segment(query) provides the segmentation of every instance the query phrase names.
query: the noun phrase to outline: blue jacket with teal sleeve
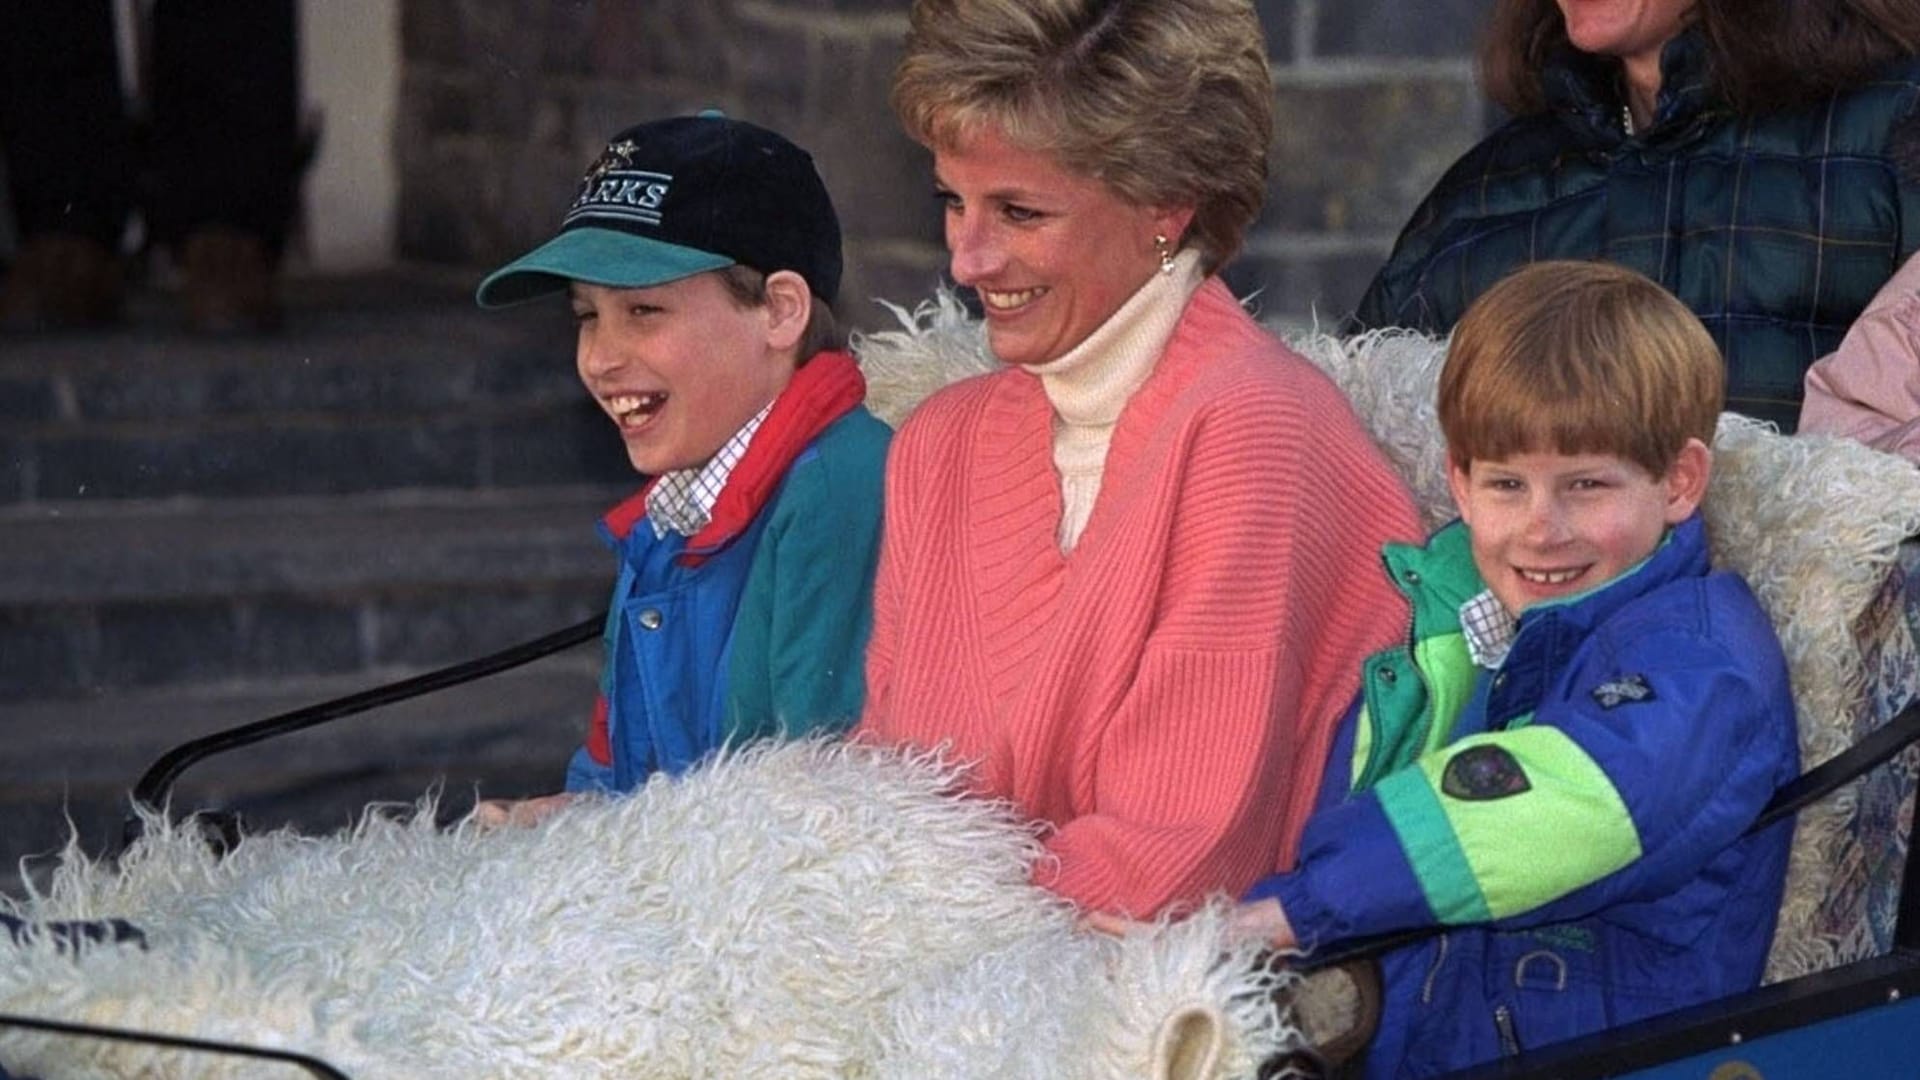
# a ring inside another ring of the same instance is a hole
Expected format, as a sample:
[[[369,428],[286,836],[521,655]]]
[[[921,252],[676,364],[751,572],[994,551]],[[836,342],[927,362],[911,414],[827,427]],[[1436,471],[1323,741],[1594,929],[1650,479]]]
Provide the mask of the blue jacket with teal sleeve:
[[[1770,622],[1739,576],[1710,570],[1702,521],[1696,513],[1635,569],[1587,594],[1526,609],[1506,662],[1489,674],[1472,664],[1460,626],[1459,605],[1482,590],[1463,524],[1440,530],[1425,547],[1388,547],[1386,565],[1413,605],[1409,642],[1369,659],[1360,696],[1342,726],[1296,870],[1257,883],[1247,898],[1278,897],[1304,949],[1399,930],[1438,927],[1444,932],[1384,956],[1384,1015],[1367,1058],[1368,1076],[1427,1076],[1750,988],[1762,974],[1781,896],[1791,829],[1787,822],[1741,839],[1772,793],[1799,771],[1794,714],[1784,659]]]
[[[586,742],[568,766],[567,790],[630,791],[658,770],[676,774],[724,744],[845,728],[859,717],[864,697],[864,651],[871,627],[871,593],[880,540],[883,471],[890,431],[861,405],[866,385],[846,355],[823,352],[800,367],[763,422],[714,506],[711,523],[694,536],[656,538],[645,520],[644,490],[607,515],[601,529],[620,559],[604,636],[601,690]]]

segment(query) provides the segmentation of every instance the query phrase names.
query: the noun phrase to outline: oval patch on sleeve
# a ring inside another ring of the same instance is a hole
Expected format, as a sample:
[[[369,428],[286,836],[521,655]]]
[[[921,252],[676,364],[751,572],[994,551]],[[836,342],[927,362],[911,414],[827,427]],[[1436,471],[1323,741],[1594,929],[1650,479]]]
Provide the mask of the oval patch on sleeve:
[[[1442,779],[1442,792],[1449,797],[1470,801],[1486,801],[1521,794],[1531,789],[1531,784],[1519,763],[1506,749],[1494,744],[1482,744],[1468,748],[1455,755],[1446,766]]]

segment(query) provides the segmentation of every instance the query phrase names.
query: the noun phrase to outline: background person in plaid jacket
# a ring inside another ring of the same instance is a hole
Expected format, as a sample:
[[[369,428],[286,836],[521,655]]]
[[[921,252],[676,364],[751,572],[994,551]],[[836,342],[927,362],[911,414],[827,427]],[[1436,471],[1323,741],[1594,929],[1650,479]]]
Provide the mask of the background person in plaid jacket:
[[[1608,260],[1636,269],[1678,296],[1707,326],[1727,363],[1727,407],[1794,428],[1807,367],[1836,347],[1871,298],[1920,244],[1920,7],[1907,0],[1496,0],[1481,53],[1483,88],[1514,117],[1459,160],[1418,207],[1359,306],[1349,330],[1398,325],[1443,335],[1478,295],[1521,263],[1560,258]]]

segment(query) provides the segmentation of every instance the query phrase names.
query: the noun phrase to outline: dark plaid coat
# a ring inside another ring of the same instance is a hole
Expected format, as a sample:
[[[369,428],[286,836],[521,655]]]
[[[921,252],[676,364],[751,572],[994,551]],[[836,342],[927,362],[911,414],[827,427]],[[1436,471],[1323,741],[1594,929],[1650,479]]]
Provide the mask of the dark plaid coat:
[[[1877,79],[1824,101],[1752,118],[1739,118],[1710,94],[1702,43],[1692,31],[1667,45],[1654,123],[1634,137],[1626,135],[1615,63],[1568,50],[1545,74],[1548,111],[1511,120],[1458,160],[1418,207],[1357,310],[1351,330],[1391,325],[1447,333],[1474,297],[1519,264],[1549,258],[1606,259],[1637,269],[1672,291],[1701,318],[1727,357],[1729,408],[1794,427],[1806,368],[1837,345],[1852,321],[1899,264],[1920,246],[1920,57],[1894,65]]]

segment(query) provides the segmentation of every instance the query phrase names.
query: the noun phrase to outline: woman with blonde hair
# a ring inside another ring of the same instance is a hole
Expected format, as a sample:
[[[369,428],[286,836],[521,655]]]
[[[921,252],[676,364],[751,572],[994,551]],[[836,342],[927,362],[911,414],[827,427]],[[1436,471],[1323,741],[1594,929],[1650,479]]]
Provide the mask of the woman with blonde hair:
[[[1334,725],[1354,688],[1358,660],[1397,634],[1406,608],[1374,570],[1380,543],[1419,535],[1411,502],[1331,382],[1257,326],[1213,273],[1237,251],[1263,200],[1273,95],[1259,23],[1246,0],[917,0],[892,99],[907,132],[930,149],[955,281],[978,293],[990,345],[1004,368],[937,393],[903,424],[891,454],[862,738],[934,748],[970,764],[972,785],[1047,826],[1036,879],[1086,909],[1146,918],[1217,892],[1236,894],[1264,873],[1290,864]]]
[[[1836,347],[1872,297],[1920,244],[1920,10],[1913,0],[1495,0],[1481,55],[1485,90],[1514,117],[1459,159],[1417,208],[1358,309],[1355,327],[1404,326],[1445,334],[1479,293],[1523,263],[1557,258],[1604,259],[1641,271],[1681,299],[1707,325],[1727,363],[1729,408],[1793,427],[1808,367]]]

